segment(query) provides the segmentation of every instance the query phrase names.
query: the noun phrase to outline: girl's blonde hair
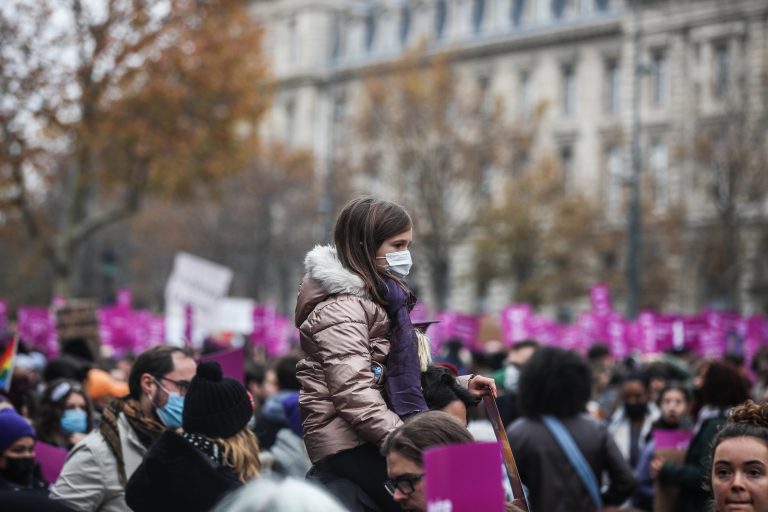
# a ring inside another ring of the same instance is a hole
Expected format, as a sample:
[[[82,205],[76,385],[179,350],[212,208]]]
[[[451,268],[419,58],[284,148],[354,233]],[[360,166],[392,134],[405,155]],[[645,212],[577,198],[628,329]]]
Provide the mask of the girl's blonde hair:
[[[212,440],[222,447],[224,455],[224,463],[232,469],[238,476],[240,480],[244,483],[256,476],[261,472],[261,465],[259,457],[259,447],[257,438],[250,429],[244,428],[236,434],[227,438],[213,438]]]

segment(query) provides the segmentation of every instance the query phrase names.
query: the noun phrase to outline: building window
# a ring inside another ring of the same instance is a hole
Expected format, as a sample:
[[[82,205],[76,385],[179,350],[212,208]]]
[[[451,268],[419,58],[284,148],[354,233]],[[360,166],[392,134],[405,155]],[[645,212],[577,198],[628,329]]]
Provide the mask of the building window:
[[[475,34],[482,32],[483,23],[485,15],[485,0],[474,0],[472,10],[472,22],[473,30]]]
[[[288,35],[288,62],[294,64],[297,62],[298,52],[297,29],[297,23],[295,17],[291,17],[288,21],[287,27]]]
[[[347,96],[342,92],[338,92],[333,95],[333,102],[331,105],[332,141],[334,148],[338,146],[337,142],[342,141],[346,139],[346,134],[344,122],[347,115]]]
[[[295,102],[292,98],[285,101],[284,108],[284,126],[285,130],[284,135],[284,141],[287,147],[291,148],[294,146],[295,128]]]
[[[401,9],[400,28],[400,41],[401,45],[405,46],[407,44],[410,33],[411,23],[411,11],[410,7],[406,6]]]
[[[610,114],[615,114],[619,112],[620,104],[620,69],[617,61],[613,59],[607,61],[605,66],[606,74],[606,93],[605,97],[606,101],[606,111]]]
[[[446,0],[438,0],[435,5],[435,31],[436,39],[442,39],[444,35],[445,28],[447,15],[447,9]]]
[[[376,30],[376,19],[373,13],[369,13],[365,18],[365,48],[367,52],[372,52],[375,40]]]
[[[342,33],[340,17],[338,15],[334,15],[332,23],[331,44],[331,48],[330,57],[332,62],[337,61],[341,57],[342,37]]]
[[[669,204],[669,185],[668,152],[666,143],[659,137],[652,139],[651,146],[650,165],[652,174],[654,191],[654,206],[657,211],[662,211],[666,210]]]
[[[566,0],[551,0],[551,10],[552,18],[558,20],[564,18],[566,4]]]
[[[574,182],[573,155],[573,151],[571,145],[565,145],[560,148],[559,154],[562,176],[562,183],[565,191],[570,190]]]
[[[511,7],[511,21],[513,26],[517,27],[521,26],[523,22],[523,18],[526,4],[525,0],[513,0]]]
[[[623,188],[623,164],[620,146],[612,145],[606,149],[606,171],[604,183],[604,200],[606,209],[608,213],[617,213],[621,205]]]
[[[714,46],[714,94],[715,98],[722,100],[726,98],[729,91],[730,65],[730,57],[727,44],[723,42]]]
[[[605,12],[611,9],[611,0],[595,0],[595,6],[597,11],[600,12]]]
[[[533,95],[532,80],[529,72],[526,71],[521,73],[520,78],[520,103],[523,113],[527,115],[532,111],[533,105]]]
[[[575,110],[575,73],[572,65],[567,65],[562,68],[562,83],[561,100],[562,112],[565,117],[569,117],[573,115]]]
[[[667,61],[664,52],[658,51],[653,53],[651,66],[652,94],[652,106],[659,107],[667,105],[668,83],[668,78]]]

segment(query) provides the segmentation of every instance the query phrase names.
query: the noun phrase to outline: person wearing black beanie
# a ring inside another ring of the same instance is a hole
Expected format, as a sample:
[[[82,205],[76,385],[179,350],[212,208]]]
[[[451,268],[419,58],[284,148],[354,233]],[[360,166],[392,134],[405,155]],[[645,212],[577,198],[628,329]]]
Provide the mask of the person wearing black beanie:
[[[171,511],[208,511],[225,495],[260,473],[259,448],[256,436],[246,427],[253,413],[253,399],[241,383],[233,379],[223,377],[219,364],[215,362],[203,362],[198,366],[185,397],[183,413],[183,433],[166,431],[146,454],[142,463],[130,479],[126,488],[126,501],[129,507],[136,512]]]

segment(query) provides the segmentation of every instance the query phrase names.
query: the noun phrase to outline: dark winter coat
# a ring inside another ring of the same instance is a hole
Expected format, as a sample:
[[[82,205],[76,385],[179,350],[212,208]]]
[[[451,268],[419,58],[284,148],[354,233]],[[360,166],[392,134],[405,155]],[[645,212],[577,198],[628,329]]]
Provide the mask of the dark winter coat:
[[[595,507],[585,486],[554,437],[541,421],[522,417],[513,423],[508,430],[509,441],[524,485],[528,487],[531,510],[538,512],[553,512],[594,511]],[[604,506],[618,506],[630,497],[636,486],[636,481],[631,469],[620,453],[613,439],[604,425],[584,414],[561,420],[578,446],[599,482],[605,472],[609,479],[609,485],[602,495]]]
[[[126,488],[126,503],[135,512],[183,512],[204,512],[210,510],[228,493],[242,485],[237,476],[229,467],[219,465],[181,436],[173,431],[165,431],[145,455],[142,463],[131,477]]]
[[[708,474],[711,443],[719,430],[726,423],[726,417],[722,415],[704,421],[690,442],[683,464],[665,463],[659,473],[658,479],[662,484],[674,486],[679,489],[677,512],[698,512],[707,510],[712,498],[711,492],[705,489]]]

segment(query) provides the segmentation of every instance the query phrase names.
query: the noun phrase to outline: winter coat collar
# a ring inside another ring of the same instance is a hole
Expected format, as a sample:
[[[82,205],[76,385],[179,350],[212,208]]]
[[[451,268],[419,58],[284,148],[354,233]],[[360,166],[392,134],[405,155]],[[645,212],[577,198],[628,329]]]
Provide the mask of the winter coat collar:
[[[318,245],[306,255],[304,262],[307,276],[318,282],[323,290],[329,295],[344,294],[350,294],[364,297],[368,296],[363,280],[357,275],[343,267],[337,256],[336,248],[329,245]]]

